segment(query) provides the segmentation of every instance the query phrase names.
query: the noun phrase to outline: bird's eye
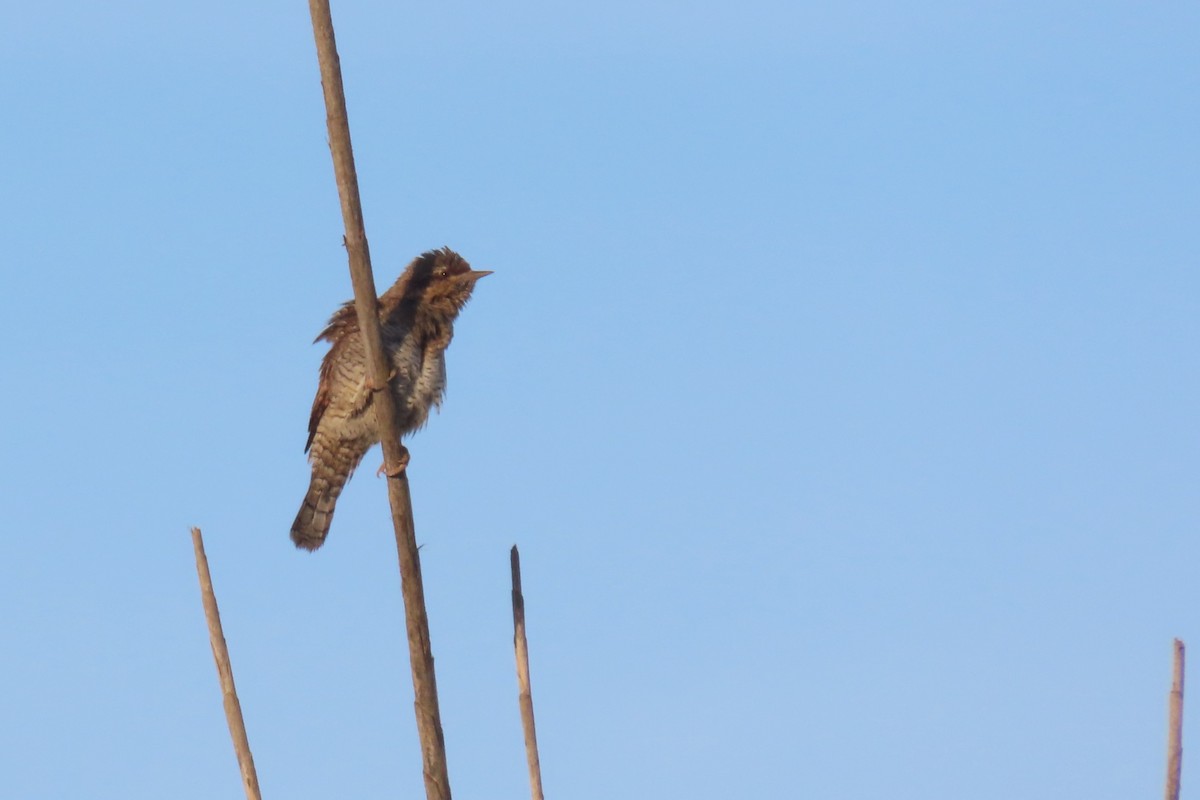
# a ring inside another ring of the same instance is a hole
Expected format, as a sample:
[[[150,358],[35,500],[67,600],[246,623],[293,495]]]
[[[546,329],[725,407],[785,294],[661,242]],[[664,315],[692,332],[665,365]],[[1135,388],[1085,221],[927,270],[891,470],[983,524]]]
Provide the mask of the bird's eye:
[[[436,274],[438,278],[444,278],[448,277],[448,270],[444,267],[438,270]]]

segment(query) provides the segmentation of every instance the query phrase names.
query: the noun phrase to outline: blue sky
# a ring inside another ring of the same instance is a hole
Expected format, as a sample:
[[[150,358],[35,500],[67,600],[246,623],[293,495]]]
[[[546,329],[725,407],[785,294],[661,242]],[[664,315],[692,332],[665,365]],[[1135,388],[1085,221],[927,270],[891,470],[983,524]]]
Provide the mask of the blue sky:
[[[412,484],[453,787],[459,797],[521,797],[527,792],[512,660],[507,548],[521,545],[545,786],[550,797],[1124,798],[1161,791],[1172,636],[1200,645],[1200,423],[1200,155],[1200,11],[1186,3],[617,3],[337,4],[334,8],[371,249],[381,287],[420,251],[448,244],[494,275],[481,283],[456,332],[444,410],[410,442]],[[421,785],[394,549],[374,453],[341,498],[328,545],[315,556],[294,551],[287,532],[308,480],[302,446],[322,348],[308,344],[350,290],[307,9],[303,3],[118,3],[41,3],[11,9],[0,37],[4,364],[0,469],[8,532],[0,573],[4,656],[0,660],[0,768],[12,798],[237,797],[240,791],[198,599],[188,526],[202,525],[265,797],[283,798],[418,796]]]

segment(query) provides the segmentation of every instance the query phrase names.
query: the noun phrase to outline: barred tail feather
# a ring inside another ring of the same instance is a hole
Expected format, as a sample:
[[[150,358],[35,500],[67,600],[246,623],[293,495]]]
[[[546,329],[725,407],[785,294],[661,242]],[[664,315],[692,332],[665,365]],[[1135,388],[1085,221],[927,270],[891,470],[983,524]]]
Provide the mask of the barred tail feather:
[[[291,539],[298,548],[313,551],[321,547],[327,537],[341,486],[331,486],[325,481],[314,477],[291,529]]]

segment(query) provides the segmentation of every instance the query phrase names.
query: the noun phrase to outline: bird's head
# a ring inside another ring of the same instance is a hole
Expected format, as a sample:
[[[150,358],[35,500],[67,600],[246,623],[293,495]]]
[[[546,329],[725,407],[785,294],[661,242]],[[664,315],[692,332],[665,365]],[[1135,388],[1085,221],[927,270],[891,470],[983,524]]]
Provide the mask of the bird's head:
[[[379,298],[384,314],[417,315],[432,315],[452,320],[468,301],[477,281],[492,272],[483,270],[472,270],[467,261],[447,247],[423,253],[411,262],[393,286]]]
[[[410,291],[419,293],[421,310],[455,316],[469,300],[477,280],[492,273],[486,270],[472,270],[468,262],[458,254],[447,247],[426,252],[414,260],[406,270]]]

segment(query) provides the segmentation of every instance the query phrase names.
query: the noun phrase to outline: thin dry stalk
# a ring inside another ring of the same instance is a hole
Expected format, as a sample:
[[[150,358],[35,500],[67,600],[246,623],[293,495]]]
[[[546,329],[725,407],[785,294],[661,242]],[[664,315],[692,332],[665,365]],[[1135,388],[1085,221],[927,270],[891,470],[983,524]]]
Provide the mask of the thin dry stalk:
[[[262,800],[257,776],[234,681],[230,659],[222,627],[200,529],[194,526],[191,531],[203,605],[213,653],[223,697],[223,704],[240,769],[244,790],[248,800]]]
[[[1165,793],[1166,800],[1178,800],[1180,792],[1182,757],[1182,719],[1184,684],[1185,646],[1181,640],[1175,638],[1174,642],[1172,687],[1169,696],[1169,719],[1167,771]]]
[[[516,665],[519,688],[519,703],[525,742],[531,789],[532,800],[544,800],[530,683],[528,649],[525,624],[524,601],[521,586],[520,564],[518,548],[514,545],[511,550],[510,559],[512,578],[512,598],[514,629],[514,644],[516,655]]]
[[[353,155],[342,79],[328,0],[309,0],[327,115],[328,136],[345,227],[344,241],[348,255],[357,316],[366,354],[368,373],[373,385],[382,388],[373,396],[388,479],[388,490],[399,560],[414,692],[414,707],[421,746],[424,780],[428,800],[450,800],[450,789],[418,552],[413,522],[409,484],[403,468],[407,454],[401,443],[393,395],[387,390],[389,373],[381,340],[374,283]]]

